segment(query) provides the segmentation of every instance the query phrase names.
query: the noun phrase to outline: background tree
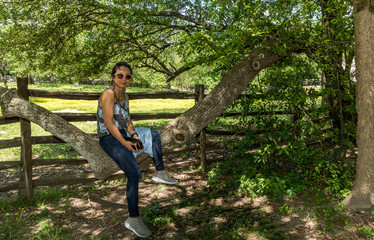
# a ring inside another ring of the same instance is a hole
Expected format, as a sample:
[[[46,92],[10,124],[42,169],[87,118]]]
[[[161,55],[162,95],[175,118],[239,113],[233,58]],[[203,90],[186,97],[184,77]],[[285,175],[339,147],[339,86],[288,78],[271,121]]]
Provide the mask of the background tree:
[[[1,79],[4,83],[5,88],[8,88],[7,83],[7,70],[8,66],[7,55],[4,48],[0,48],[0,59],[1,75],[2,75]]]
[[[372,119],[374,115],[373,103],[373,76],[374,72],[373,68],[374,64],[373,56],[374,52],[374,33],[372,30],[374,26],[374,7],[371,1],[357,1],[354,1],[354,12],[355,34],[356,49],[357,87],[357,111],[358,117],[357,134],[358,154],[356,179],[355,180],[352,191],[348,197],[342,203],[353,209],[372,209],[374,202],[373,192],[374,186],[373,169],[374,159],[373,135],[374,127]]]
[[[325,89],[323,93],[325,102],[329,110],[329,115],[332,121],[333,126],[338,129],[338,136],[341,147],[341,150],[352,145],[352,140],[348,136],[355,133],[355,124],[356,118],[354,109],[355,97],[355,84],[352,77],[351,68],[354,57],[353,18],[351,1],[336,1],[320,0],[319,3],[321,14],[321,22],[317,24],[315,29],[318,29],[319,33],[315,39],[319,44],[319,48],[309,53],[309,56],[318,63],[322,73],[322,85]]]
[[[8,60],[9,62],[9,54],[10,48],[9,39],[8,26],[6,26],[6,12],[3,6],[0,5],[0,56],[0,63],[1,79],[4,83],[5,88],[7,88],[7,77],[9,65]]]

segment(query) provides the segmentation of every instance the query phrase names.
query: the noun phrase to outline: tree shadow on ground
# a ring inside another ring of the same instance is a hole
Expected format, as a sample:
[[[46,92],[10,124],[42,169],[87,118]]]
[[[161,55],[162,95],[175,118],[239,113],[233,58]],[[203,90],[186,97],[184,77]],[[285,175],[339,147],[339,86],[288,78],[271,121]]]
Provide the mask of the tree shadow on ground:
[[[346,225],[347,217],[336,220],[334,209],[321,206],[328,203],[317,202],[321,199],[310,194],[307,199],[286,199],[276,200],[265,198],[251,198],[242,196],[233,189],[225,191],[218,191],[207,184],[207,174],[192,164],[170,170],[172,176],[180,180],[177,185],[156,184],[151,179],[153,171],[143,173],[139,188],[140,212],[153,234],[148,239],[280,239],[362,239],[358,233],[357,228],[374,221],[370,215],[352,218],[355,222]],[[13,214],[18,216],[23,215],[24,222],[14,239],[25,234],[32,237],[43,236],[40,229],[40,225],[47,220],[51,222],[52,230],[45,234],[61,234],[56,239],[65,239],[65,235],[72,239],[139,239],[135,234],[125,228],[124,222],[128,215],[125,189],[126,181],[117,181],[99,182],[95,184],[74,185],[70,187],[73,194],[64,195],[54,202],[49,202],[23,210],[16,210]],[[0,216],[0,224],[4,223]],[[328,214],[332,216],[330,220]]]
[[[317,223],[302,209],[297,213],[281,213],[279,209],[285,204],[281,201],[275,203],[265,198],[252,199],[222,192],[216,192],[208,186],[206,174],[199,170],[190,169],[172,173],[172,175],[180,180],[180,184],[173,186],[153,183],[150,178],[151,173],[140,183],[140,203],[142,216],[152,232],[152,236],[147,239],[324,239]],[[127,215],[127,209],[124,186],[119,186],[116,190],[109,188],[107,196],[102,196],[103,189],[97,189],[88,193],[86,199],[79,199],[85,203],[72,203],[75,221],[71,221],[71,230],[80,230],[80,236],[90,237],[94,236],[98,239],[138,239],[135,235],[124,227],[124,221]]]

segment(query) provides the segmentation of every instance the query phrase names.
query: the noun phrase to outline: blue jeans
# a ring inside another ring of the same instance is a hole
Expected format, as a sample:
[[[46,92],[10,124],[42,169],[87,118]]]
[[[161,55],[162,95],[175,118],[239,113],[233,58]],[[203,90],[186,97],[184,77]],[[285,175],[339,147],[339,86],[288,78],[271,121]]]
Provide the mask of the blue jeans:
[[[116,139],[110,134],[100,138],[100,144],[103,149],[117,164],[121,170],[123,170],[127,177],[126,193],[128,205],[128,209],[130,217],[139,217],[138,198],[138,191],[139,181],[141,174],[138,165],[134,156],[132,152],[125,147]],[[153,160],[155,167],[157,171],[164,170],[164,164],[162,158],[162,152],[161,139],[159,134],[157,131],[151,130],[152,138],[152,142]],[[126,137],[126,130],[121,130],[122,137]]]

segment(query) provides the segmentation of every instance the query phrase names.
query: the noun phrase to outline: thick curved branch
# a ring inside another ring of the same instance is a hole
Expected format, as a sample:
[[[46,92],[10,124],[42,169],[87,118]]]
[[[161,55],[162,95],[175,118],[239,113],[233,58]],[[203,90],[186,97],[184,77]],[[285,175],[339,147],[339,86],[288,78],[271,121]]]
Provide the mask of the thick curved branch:
[[[283,57],[269,50],[269,48],[275,44],[275,41],[270,40],[264,44],[266,47],[259,48],[254,50],[249,54],[244,57],[224,76],[220,82],[207,97],[172,121],[168,124],[159,129],[162,139],[163,144],[173,143],[184,144],[192,137],[198,133],[212,121],[221,115],[246,88],[252,80],[261,70],[282,59]],[[289,49],[289,53],[295,49]]]
[[[196,25],[203,26],[207,29],[212,30],[222,30],[226,28],[225,26],[220,26],[214,25],[208,22],[197,18],[193,18],[182,14],[178,12],[168,11],[160,11],[156,12],[145,12],[146,15],[153,16],[173,17],[178,18],[184,20],[188,22],[194,23]]]
[[[168,78],[167,78],[166,82],[170,82],[171,81],[175,78],[182,74],[183,73],[193,68],[185,66],[184,66],[180,68],[175,70],[174,72],[173,70],[173,75]]]

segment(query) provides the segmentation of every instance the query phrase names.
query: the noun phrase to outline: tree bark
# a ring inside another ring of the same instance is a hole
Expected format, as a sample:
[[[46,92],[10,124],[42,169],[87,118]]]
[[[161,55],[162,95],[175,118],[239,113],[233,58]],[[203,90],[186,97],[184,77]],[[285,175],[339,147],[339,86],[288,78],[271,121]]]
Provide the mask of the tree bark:
[[[357,129],[357,134],[358,156],[356,170],[356,178],[351,192],[347,198],[342,202],[349,210],[366,209],[372,209],[374,205],[374,115],[374,57],[374,1],[370,0],[354,0],[354,7],[355,44],[356,64],[356,75],[357,81],[356,104],[358,120]]]
[[[5,50],[3,49],[1,49],[2,53],[1,60],[2,79],[4,82],[5,89],[6,88],[8,88],[7,82],[7,78],[6,69]]]
[[[165,126],[159,129],[163,145],[171,143],[183,144],[193,137],[212,121],[223,113],[223,112],[245,89],[254,77],[263,69],[283,58],[267,49],[272,46],[273,42],[268,42],[264,48],[255,49],[236,64],[230,72],[225,75],[221,81],[211,93],[196,105],[175,119]],[[17,116],[31,121],[39,125],[45,130],[50,132],[70,145],[82,155],[88,161],[93,172],[97,178],[102,179],[107,177],[120,169],[116,164],[101,148],[98,141],[65,120],[49,111],[20,97],[15,90],[10,90],[0,87],[0,104],[2,108],[2,112],[5,117]]]

